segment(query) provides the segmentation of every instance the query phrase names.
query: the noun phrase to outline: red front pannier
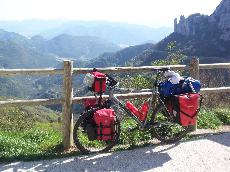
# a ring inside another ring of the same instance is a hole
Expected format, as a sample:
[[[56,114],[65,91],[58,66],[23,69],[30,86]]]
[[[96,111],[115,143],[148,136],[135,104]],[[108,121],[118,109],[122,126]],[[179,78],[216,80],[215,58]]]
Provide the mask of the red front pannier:
[[[97,135],[97,139],[100,140],[105,140],[103,141],[111,140],[113,139],[115,128],[114,130],[115,122],[115,113],[113,109],[99,109],[101,110],[97,110],[94,114],[94,117],[93,117],[97,127],[97,132],[96,130]]]
[[[93,72],[91,73],[94,77],[94,81],[92,85],[92,91],[94,91],[96,93],[101,94],[105,92],[106,90],[106,75],[102,73],[95,71],[97,72]]]
[[[200,98],[200,94],[185,94],[183,95],[176,95],[173,104],[173,109],[177,111],[177,117],[179,122],[182,126],[195,125],[196,123],[197,117],[198,111],[199,113]]]

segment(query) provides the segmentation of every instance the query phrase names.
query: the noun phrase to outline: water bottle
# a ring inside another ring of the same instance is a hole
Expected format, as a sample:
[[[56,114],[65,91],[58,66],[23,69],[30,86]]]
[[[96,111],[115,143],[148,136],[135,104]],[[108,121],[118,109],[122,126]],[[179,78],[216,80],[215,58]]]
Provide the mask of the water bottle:
[[[142,106],[141,109],[142,116],[140,118],[143,122],[145,120],[149,110],[149,105],[146,101]]]

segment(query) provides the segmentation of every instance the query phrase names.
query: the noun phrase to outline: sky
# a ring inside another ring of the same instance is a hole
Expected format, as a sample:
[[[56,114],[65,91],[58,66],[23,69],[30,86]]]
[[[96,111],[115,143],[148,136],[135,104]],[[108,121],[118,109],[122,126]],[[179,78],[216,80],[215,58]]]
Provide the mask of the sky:
[[[47,19],[45,20],[54,19],[77,20],[86,20],[88,21],[93,20],[122,22],[145,25],[153,27],[158,27],[165,26],[172,27],[174,18],[179,18],[180,15],[184,15],[186,17],[191,14],[198,13],[209,15],[214,11],[221,1],[222,0],[0,0],[0,20],[15,20],[38,19]]]

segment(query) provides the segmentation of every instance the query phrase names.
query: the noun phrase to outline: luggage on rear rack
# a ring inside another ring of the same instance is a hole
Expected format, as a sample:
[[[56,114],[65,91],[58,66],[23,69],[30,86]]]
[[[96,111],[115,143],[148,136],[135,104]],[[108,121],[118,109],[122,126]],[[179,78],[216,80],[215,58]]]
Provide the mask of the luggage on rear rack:
[[[199,80],[196,80],[190,77],[188,77],[184,79],[182,87],[182,92],[185,93],[196,93],[200,92],[201,86],[201,84]]]
[[[181,94],[183,92],[182,89],[182,84],[181,82],[177,84],[172,84],[170,81],[166,80],[168,81],[161,82],[159,85],[158,90],[161,96],[166,97],[168,97],[174,95]]]
[[[196,93],[200,92],[201,86],[201,84],[199,80],[196,80],[190,77],[186,78],[185,78],[179,81],[179,83],[175,84],[172,83],[168,80],[167,80],[163,82],[159,83],[158,90],[161,96],[165,97],[169,97],[169,96],[182,94],[191,93]]]
[[[100,109],[95,112],[93,117],[96,124],[96,130],[97,140],[101,140],[105,141],[112,140],[114,136],[115,130],[115,121],[116,123],[115,117],[115,113],[113,109]]]

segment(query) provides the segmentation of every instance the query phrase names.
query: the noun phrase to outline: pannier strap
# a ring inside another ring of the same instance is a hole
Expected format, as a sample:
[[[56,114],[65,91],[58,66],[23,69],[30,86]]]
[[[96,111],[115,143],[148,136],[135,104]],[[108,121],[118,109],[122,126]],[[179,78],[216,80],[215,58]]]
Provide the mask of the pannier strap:
[[[107,126],[109,125],[102,125],[102,123],[99,124],[101,125],[96,125],[97,128],[100,128],[100,134],[95,134],[98,136],[100,136],[100,140],[104,139],[101,137],[106,136],[112,136],[116,133],[115,132],[114,126],[118,124],[117,122],[113,122],[115,123],[111,123],[111,125]],[[102,129],[105,128],[111,128],[112,130],[111,134],[101,134],[103,133]]]
[[[180,110],[180,112],[184,114],[186,116],[192,119],[197,116],[198,113],[200,108],[198,108],[194,114],[195,115],[190,116],[192,115],[189,115],[186,113]]]

